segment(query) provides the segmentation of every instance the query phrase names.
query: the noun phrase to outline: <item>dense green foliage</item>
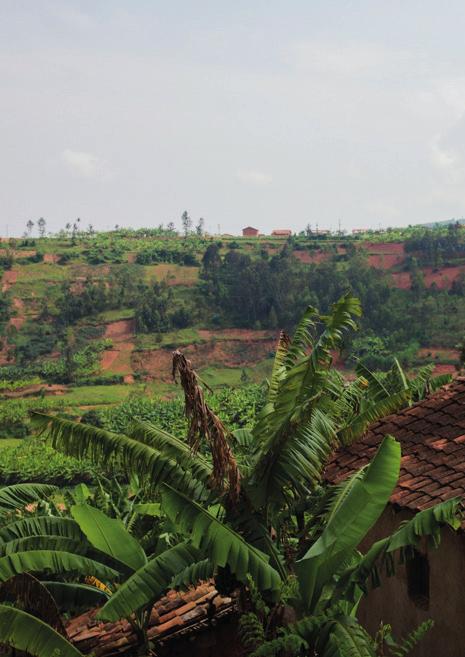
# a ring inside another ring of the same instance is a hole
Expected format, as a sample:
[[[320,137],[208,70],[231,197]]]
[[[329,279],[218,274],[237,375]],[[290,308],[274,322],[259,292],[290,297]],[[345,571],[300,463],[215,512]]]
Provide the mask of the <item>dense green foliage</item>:
[[[101,467],[97,470],[90,460],[79,460],[64,456],[35,438],[25,439],[18,447],[8,447],[0,449],[0,481],[5,484],[28,482],[39,482],[57,485],[70,485],[80,482],[95,482],[98,474],[102,472]]]
[[[100,425],[112,431],[125,433],[132,421],[136,420],[147,421],[165,430],[178,435],[185,435],[188,423],[184,410],[184,404],[180,396],[170,400],[149,399],[145,396],[133,396],[127,401],[115,407],[97,413]],[[249,425],[264,403],[264,396],[262,387],[258,385],[247,385],[235,390],[231,389],[220,390],[208,396],[208,403],[225,423],[232,429],[236,429]]]
[[[452,263],[458,259],[465,257],[465,232],[462,225],[458,224],[450,224],[445,231],[440,231],[424,230],[406,240],[405,245],[406,252],[416,256],[421,265],[428,265],[437,267]]]
[[[164,227],[137,231],[120,229],[107,233],[84,232],[77,226],[53,238],[26,238],[10,248],[2,244],[5,255],[18,265],[22,250],[37,249],[58,259],[52,264],[22,264],[14,292],[33,313],[16,327],[6,325],[6,320],[18,312],[11,304],[11,291],[1,296],[3,330],[7,332],[12,364],[19,365],[33,376],[48,368],[48,381],[64,381],[62,365],[55,370],[50,363],[64,348],[67,327],[72,327],[75,337],[74,351],[81,350],[90,342],[100,337],[104,329],[102,313],[119,313],[115,317],[133,317],[140,341],[147,335],[152,348],[160,344],[167,331],[189,327],[238,327],[250,329],[291,330],[307,305],[312,304],[327,312],[336,299],[349,290],[360,298],[364,310],[358,340],[381,339],[380,349],[366,363],[375,368],[387,368],[389,355],[396,354],[404,366],[415,366],[419,347],[429,346],[453,348],[461,337],[465,316],[465,276],[456,278],[449,290],[439,290],[434,284],[426,288],[421,267],[460,264],[465,256],[465,231],[456,224],[431,230],[410,228],[376,235],[331,237],[308,232],[293,236],[286,241],[274,238],[213,240],[189,228],[183,237]],[[405,239],[406,259],[401,265],[394,265],[392,272],[408,272],[412,282],[401,290],[393,284],[391,272],[373,268],[364,251],[365,239],[373,243],[395,239]],[[301,262],[296,255],[318,256],[312,264]],[[14,378],[4,371],[0,372],[1,378]]]
[[[346,294],[333,307],[330,316],[322,316],[311,306],[305,311],[292,340],[281,336],[264,404],[252,420],[252,426],[228,431],[206,402],[200,381],[180,351],[173,355],[173,367],[182,384],[188,421],[187,442],[151,422],[136,420],[117,433],[37,413],[34,420],[55,447],[70,457],[90,457],[100,466],[114,464],[135,475],[154,502],[133,506],[143,516],[166,517],[173,532],[171,547],[154,554],[129,549],[134,539],[123,537],[123,524],[113,524],[87,505],[72,515],[93,547],[132,569],[122,585],[114,591],[99,613],[104,620],[132,617],[144,645],[148,646],[146,628],[153,600],[170,586],[196,583],[200,577],[214,576],[235,586],[250,585],[263,597],[264,605],[277,609],[291,599],[298,621],[280,628],[266,622],[264,607],[254,620],[249,616],[247,648],[257,650],[254,655],[279,654],[283,649],[343,657],[352,654],[374,656],[375,644],[356,619],[356,609],[371,577],[376,581],[385,566],[392,572],[399,553],[406,559],[410,549],[428,536],[437,545],[442,526],[459,527],[459,500],[451,500],[425,511],[399,527],[394,534],[374,543],[364,555],[357,548],[383,511],[398,480],[401,455],[400,445],[393,437],[385,437],[371,463],[342,484],[325,491],[322,485],[323,470],[333,450],[362,434],[369,423],[420,396],[430,374],[425,373],[409,384],[398,363],[382,378],[365,371],[348,384],[332,368],[332,354],[361,311],[358,301]],[[49,555],[29,552],[22,561],[49,565]],[[63,552],[57,561],[56,574],[69,559]],[[111,589],[124,575],[104,578]],[[252,646],[252,632],[257,631],[263,646]],[[127,562],[127,555],[140,556],[140,563]],[[109,538],[101,543],[102,532]]]

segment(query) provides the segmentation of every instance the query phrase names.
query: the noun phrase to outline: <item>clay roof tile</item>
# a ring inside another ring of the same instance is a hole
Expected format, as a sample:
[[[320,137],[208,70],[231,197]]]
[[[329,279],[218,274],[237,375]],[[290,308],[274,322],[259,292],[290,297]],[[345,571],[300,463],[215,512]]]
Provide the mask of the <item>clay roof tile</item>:
[[[399,507],[419,510],[455,496],[465,498],[465,378],[460,377],[423,400],[404,410],[389,416],[373,425],[362,438],[349,447],[339,450],[333,457],[326,471],[326,479],[331,482],[338,481],[348,476],[368,462],[386,434],[392,434],[400,441],[402,448],[401,470],[398,484],[390,500]]]

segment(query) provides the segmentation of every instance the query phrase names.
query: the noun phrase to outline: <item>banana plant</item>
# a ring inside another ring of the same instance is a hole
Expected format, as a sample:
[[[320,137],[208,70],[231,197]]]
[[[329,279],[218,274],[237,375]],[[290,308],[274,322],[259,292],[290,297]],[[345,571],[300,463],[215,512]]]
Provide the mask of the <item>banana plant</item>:
[[[87,503],[83,496],[80,503],[70,507],[71,517],[39,516],[24,518],[8,524],[0,529],[0,600],[3,585],[12,578],[21,574],[35,573],[45,577],[39,584],[47,590],[59,608],[68,611],[80,607],[103,606],[105,610],[115,591],[124,591],[125,583],[135,573],[148,568],[149,562],[147,555],[138,541],[124,526],[121,520],[108,517],[105,513]],[[152,597],[147,603],[128,613],[128,619],[144,647],[148,645],[146,632],[153,602]],[[162,560],[154,559],[151,563],[156,563],[159,571],[160,563],[166,563],[167,574],[160,586],[161,593],[179,569],[179,562],[165,554]],[[70,577],[87,581],[92,577],[103,584],[98,588],[78,581],[69,581]],[[0,642],[11,643],[11,637],[2,631],[0,621]],[[50,582],[50,576],[59,578]]]
[[[55,448],[71,456],[92,458],[98,465],[113,462],[128,472],[137,472],[143,484],[162,500],[162,508],[185,541],[144,564],[115,592],[101,610],[101,617],[109,620],[141,613],[168,585],[188,585],[203,577],[227,573],[245,585],[250,575],[254,586],[276,607],[291,576],[297,577],[299,591],[293,603],[301,617],[293,633],[314,644],[318,636],[318,655],[370,655],[374,645],[356,621],[356,608],[365,582],[364,573],[373,569],[395,549],[396,542],[388,542],[369,558],[356,552],[359,543],[381,514],[398,479],[401,446],[391,437],[385,438],[372,464],[336,493],[328,516],[314,511],[322,497],[323,470],[334,449],[364,433],[368,424],[399,404],[399,399],[386,398],[359,417],[356,407],[357,396],[332,369],[332,354],[342,346],[343,334],[356,328],[355,318],[360,315],[360,303],[347,294],[336,303],[328,317],[309,307],[298,325],[292,340],[281,332],[265,403],[252,428],[231,433],[207,404],[202,384],[188,360],[178,351],[173,354],[173,373],[182,385],[189,428],[186,441],[147,423],[137,421],[124,435],[37,413],[34,420]],[[413,545],[422,533],[436,533],[443,524],[455,525],[458,504],[441,505],[439,515],[428,514],[428,522],[406,534]],[[247,458],[237,461],[232,447],[236,443],[247,446]],[[203,456],[199,448],[204,442],[210,457]],[[360,646],[360,651],[348,651],[348,644]],[[356,386],[366,385],[359,377]],[[341,637],[352,636],[345,644]]]

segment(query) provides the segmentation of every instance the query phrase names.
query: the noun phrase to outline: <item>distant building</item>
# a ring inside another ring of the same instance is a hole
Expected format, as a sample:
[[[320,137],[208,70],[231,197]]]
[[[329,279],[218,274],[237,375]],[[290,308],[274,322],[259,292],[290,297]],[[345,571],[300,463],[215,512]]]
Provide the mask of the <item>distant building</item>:
[[[255,237],[259,235],[259,230],[250,226],[247,227],[242,229],[242,236],[251,237]]]
[[[328,229],[318,229],[314,231],[313,230],[313,234],[318,235],[330,235],[331,233],[332,232]]]
[[[352,234],[362,234],[367,232],[367,229],[359,228],[355,228],[357,229],[352,229]]]
[[[273,236],[280,237],[289,237],[292,235],[292,231],[288,229],[277,229],[272,231],[271,235]]]

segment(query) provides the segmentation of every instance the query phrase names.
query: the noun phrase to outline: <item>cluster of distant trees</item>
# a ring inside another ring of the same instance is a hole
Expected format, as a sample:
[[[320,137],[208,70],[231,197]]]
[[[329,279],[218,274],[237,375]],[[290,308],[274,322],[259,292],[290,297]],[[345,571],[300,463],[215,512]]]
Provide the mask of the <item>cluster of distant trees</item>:
[[[461,224],[455,223],[449,225],[446,232],[430,230],[426,230],[422,233],[413,236],[405,241],[405,249],[406,253],[414,255],[421,265],[429,265],[435,267],[440,267],[447,263],[447,261],[465,257],[465,227]]]

